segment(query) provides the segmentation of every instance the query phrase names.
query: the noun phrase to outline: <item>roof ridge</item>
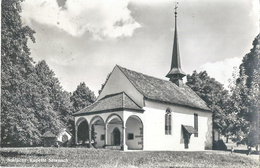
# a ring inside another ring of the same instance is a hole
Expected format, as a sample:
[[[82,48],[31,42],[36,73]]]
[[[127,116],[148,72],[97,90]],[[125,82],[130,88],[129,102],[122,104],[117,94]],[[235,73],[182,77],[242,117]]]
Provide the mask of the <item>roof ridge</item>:
[[[107,95],[100,99],[101,100],[111,97],[124,93],[122,92],[116,92],[118,93],[114,93]],[[98,101],[99,101],[99,100],[98,99]]]
[[[98,106],[99,100],[96,101],[88,106],[83,108],[83,109],[80,110],[74,113],[73,116],[74,114],[78,114],[82,113],[85,109],[89,108],[93,109],[97,104]]]
[[[125,70],[133,72],[139,74],[143,75],[143,76],[152,78],[160,81],[169,82],[175,86],[177,87],[178,86],[174,83],[170,81],[162,79],[148,75],[142,73],[132,70],[130,70],[126,68],[122,67],[118,65],[117,65],[119,68],[127,78],[132,84],[144,97],[148,98],[146,94],[135,86],[135,85],[129,78],[127,74],[125,74],[125,72],[121,69],[125,69]],[[151,84],[155,87],[156,87],[153,83],[149,83]],[[185,83],[184,85],[186,86]]]
[[[145,76],[150,77],[155,79],[164,81],[169,82],[173,83],[171,81],[157,77],[152,76],[150,75],[144,74],[140,72],[134,71],[136,70],[131,70],[127,68],[117,65],[115,66],[117,66],[121,69],[122,68],[127,70],[130,71],[140,74],[144,75]],[[176,84],[176,86],[177,86],[177,85]]]

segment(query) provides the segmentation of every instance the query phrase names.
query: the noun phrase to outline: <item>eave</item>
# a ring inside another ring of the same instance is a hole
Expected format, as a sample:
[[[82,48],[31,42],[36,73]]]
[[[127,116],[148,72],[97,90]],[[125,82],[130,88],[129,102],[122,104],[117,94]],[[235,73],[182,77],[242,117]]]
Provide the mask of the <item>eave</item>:
[[[146,100],[147,100],[156,102],[166,104],[173,105],[181,107],[184,107],[196,110],[199,110],[212,113],[212,111],[210,109],[208,110],[201,108],[191,106],[187,105],[177,104],[179,103],[173,103],[165,101],[158,100],[152,99],[145,97],[143,98]]]
[[[117,109],[103,110],[98,111],[84,112],[76,114],[71,114],[74,116],[90,115],[96,114],[107,113],[122,111],[128,110],[130,111],[134,111],[139,113],[143,113],[145,111],[142,109],[138,110],[140,109],[123,108],[115,108]]]

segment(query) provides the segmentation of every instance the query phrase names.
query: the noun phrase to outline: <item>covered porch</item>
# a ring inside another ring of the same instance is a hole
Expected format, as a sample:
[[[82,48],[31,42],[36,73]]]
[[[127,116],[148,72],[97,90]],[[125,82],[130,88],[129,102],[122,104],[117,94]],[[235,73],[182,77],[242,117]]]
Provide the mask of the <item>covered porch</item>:
[[[75,118],[75,144],[80,145],[85,145],[89,147],[102,148],[110,149],[133,150],[143,150],[143,128],[142,115],[144,110],[136,104],[124,93],[120,93],[109,97],[106,97],[98,101],[91,105],[84,110],[74,114]],[[124,107],[117,108],[121,103]]]

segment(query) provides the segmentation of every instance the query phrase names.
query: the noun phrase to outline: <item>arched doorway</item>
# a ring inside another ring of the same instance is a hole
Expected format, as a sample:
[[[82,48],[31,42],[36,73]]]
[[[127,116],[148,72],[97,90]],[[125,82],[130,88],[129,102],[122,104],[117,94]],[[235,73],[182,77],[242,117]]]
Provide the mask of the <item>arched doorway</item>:
[[[113,130],[111,139],[112,145],[120,145],[121,134],[119,129],[116,127],[117,128],[113,128],[115,129]]]
[[[128,147],[128,149],[137,150],[142,150],[143,148],[143,125],[142,121],[138,116],[134,115],[133,115],[129,117],[126,122],[126,144]]]
[[[89,139],[89,128],[87,120],[83,119],[85,120],[81,120],[78,125],[77,130],[77,141],[76,143],[80,145],[85,145],[89,142],[87,142]]]
[[[123,122],[121,118],[118,114],[111,114],[107,119],[105,123],[107,139],[107,144],[105,145],[109,146],[111,145],[114,146],[122,146],[123,144],[123,128]]]

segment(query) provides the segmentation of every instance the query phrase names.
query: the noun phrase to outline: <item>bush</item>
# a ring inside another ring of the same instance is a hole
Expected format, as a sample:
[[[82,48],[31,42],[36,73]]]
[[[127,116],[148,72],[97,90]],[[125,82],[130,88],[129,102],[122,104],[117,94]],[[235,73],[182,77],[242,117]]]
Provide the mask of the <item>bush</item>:
[[[219,141],[214,141],[213,144],[213,149],[216,150],[227,150],[227,146],[225,144],[223,140],[217,140]]]

